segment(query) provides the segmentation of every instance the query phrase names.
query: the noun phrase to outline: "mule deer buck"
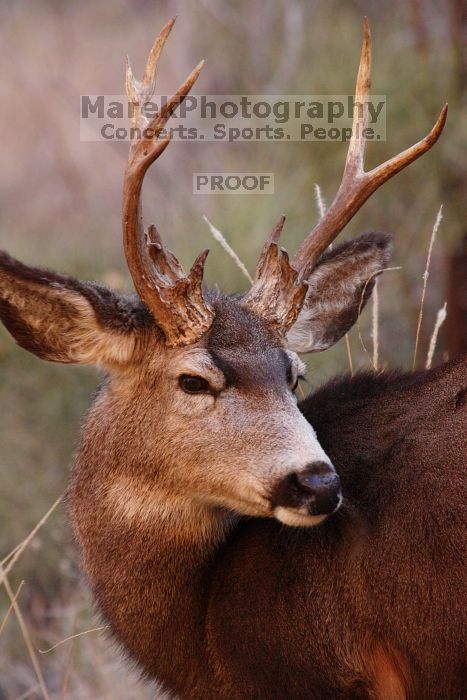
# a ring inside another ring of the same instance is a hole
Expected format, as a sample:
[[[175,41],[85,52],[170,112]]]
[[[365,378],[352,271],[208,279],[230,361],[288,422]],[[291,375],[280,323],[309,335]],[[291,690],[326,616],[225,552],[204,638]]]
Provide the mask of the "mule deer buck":
[[[202,68],[199,64],[152,123],[145,122],[142,106],[152,96],[158,58],[175,20],[165,26],[154,45],[141,83],[127,70],[127,93],[134,107],[134,127],[151,126],[157,137],[133,139],[124,181],[123,224],[125,254],[138,296],[125,296],[98,285],[26,266],[3,253],[0,260],[1,319],[20,346],[49,361],[100,365],[106,376],[84,425],[69,491],[69,509],[87,579],[116,640],[149,678],[156,679],[170,694],[192,700],[379,698],[387,700],[460,698],[464,691],[462,639],[464,635],[462,477],[466,364],[461,359],[429,371],[410,373],[366,373],[333,381],[298,404],[293,393],[304,366],[295,352],[322,351],[337,341],[352,326],[378,275],[388,264],[391,245],[389,236],[371,232],[328,251],[328,246],[376,188],[430,149],[444,129],[447,107],[425,139],[367,173],[363,168],[365,114],[356,114],[342,181],[333,203],[290,261],[278,244],[282,218],[265,242],[251,290],[236,298],[202,287],[205,250],[186,275],[154,226],[143,229],[140,198],[145,172],[170,143],[170,135],[158,138],[175,108],[188,93]],[[370,34],[366,21],[355,95],[367,98],[370,84]]]

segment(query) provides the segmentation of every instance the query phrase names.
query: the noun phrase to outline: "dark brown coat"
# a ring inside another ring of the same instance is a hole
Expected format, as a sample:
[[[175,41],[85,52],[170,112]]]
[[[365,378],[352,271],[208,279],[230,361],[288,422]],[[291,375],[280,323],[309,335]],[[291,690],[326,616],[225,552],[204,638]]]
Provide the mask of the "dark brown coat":
[[[465,625],[465,491],[464,487],[466,363],[462,358],[448,365],[416,374],[365,374],[331,382],[300,405],[342,478],[345,501],[340,511],[315,529],[286,528],[274,520],[249,519],[231,524],[221,545],[198,536],[190,543],[154,524],[114,527],[96,500],[94,478],[89,472],[87,447],[97,436],[86,433],[70,493],[71,512],[83,549],[84,563],[99,604],[117,637],[149,674],[184,698],[206,700],[210,698],[282,700],[357,698],[440,700],[461,699],[466,686],[463,672]]]

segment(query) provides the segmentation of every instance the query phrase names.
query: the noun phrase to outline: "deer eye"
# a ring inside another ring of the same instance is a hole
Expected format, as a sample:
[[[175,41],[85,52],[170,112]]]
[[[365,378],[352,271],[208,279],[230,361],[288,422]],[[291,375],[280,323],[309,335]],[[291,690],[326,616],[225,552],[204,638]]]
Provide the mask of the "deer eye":
[[[194,394],[201,393],[205,393],[209,392],[210,388],[208,381],[202,377],[193,375],[188,375],[184,374],[179,377],[179,384],[181,388],[185,393]]]
[[[299,387],[300,381],[305,381],[305,379],[306,379],[304,375],[300,374],[301,375],[298,375],[294,384],[291,388],[292,392],[295,393]],[[302,394],[303,396],[303,391]]]

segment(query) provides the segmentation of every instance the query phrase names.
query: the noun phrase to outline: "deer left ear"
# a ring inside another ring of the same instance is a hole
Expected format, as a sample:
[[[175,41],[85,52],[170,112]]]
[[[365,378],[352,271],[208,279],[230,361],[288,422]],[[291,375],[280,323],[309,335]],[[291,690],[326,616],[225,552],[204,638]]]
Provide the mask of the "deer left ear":
[[[290,349],[303,353],[322,351],[333,345],[353,326],[371,294],[377,277],[387,266],[392,252],[392,236],[380,233],[366,233],[327,252],[321,257],[308,279],[309,287],[302,309],[296,321],[287,334],[287,342]]]

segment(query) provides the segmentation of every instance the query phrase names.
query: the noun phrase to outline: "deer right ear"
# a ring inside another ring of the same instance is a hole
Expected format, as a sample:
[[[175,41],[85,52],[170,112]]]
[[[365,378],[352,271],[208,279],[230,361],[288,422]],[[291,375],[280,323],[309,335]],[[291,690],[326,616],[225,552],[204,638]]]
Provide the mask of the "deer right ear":
[[[296,321],[287,334],[287,342],[290,349],[302,353],[322,351],[335,344],[354,324],[370,296],[377,276],[388,266],[392,248],[392,240],[389,235],[380,233],[368,233],[340,245],[322,255],[308,279],[309,286],[302,309]]]
[[[145,329],[150,323],[149,315],[141,304],[95,283],[81,282],[73,278],[26,266],[0,251],[0,319],[19,345],[42,359],[64,363],[94,364],[117,368],[136,360],[144,342]]]

